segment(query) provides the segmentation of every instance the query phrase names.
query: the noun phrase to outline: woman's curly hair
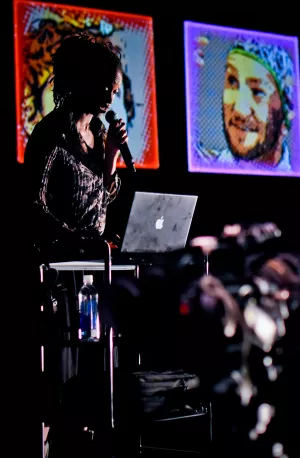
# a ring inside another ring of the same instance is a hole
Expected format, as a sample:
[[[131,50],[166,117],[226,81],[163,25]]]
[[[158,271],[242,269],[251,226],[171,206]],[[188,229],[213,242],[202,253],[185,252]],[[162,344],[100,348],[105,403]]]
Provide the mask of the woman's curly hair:
[[[99,81],[105,77],[113,79],[118,70],[122,72],[121,56],[118,50],[109,42],[98,42],[92,37],[85,33],[72,35],[63,40],[53,57],[53,83],[54,81],[53,89],[54,103],[57,108],[63,105],[68,96],[73,93],[80,93],[81,87],[88,84],[92,75],[96,75]]]

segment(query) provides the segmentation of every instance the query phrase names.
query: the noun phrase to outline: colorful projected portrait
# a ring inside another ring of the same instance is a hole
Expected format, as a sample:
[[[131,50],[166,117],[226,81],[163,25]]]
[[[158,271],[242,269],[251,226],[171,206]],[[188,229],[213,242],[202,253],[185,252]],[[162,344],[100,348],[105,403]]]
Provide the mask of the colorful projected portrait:
[[[300,176],[299,54],[297,38],[221,27],[189,22],[185,22],[185,53],[188,160],[189,171],[196,172],[229,173]]]
[[[52,85],[52,55],[65,37],[79,32],[87,32],[97,41],[110,41],[121,52],[124,71],[122,86],[111,107],[125,122],[129,137],[129,146],[137,168],[155,168],[159,167],[158,150],[155,75],[152,19],[148,17],[63,5],[14,0],[15,52],[16,77],[17,129],[18,162],[23,162],[26,143],[35,125],[54,108]],[[118,166],[124,166],[121,158]],[[102,120],[107,127],[106,120]]]

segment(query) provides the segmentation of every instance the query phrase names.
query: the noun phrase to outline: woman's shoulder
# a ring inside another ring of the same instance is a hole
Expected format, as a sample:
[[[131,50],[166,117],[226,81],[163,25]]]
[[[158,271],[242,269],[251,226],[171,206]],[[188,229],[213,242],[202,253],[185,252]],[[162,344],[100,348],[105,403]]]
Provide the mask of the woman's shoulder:
[[[65,113],[58,109],[55,109],[49,113],[40,121],[36,124],[29,138],[28,142],[29,146],[36,145],[55,145],[61,138],[67,128],[67,118]]]
[[[60,144],[67,125],[65,116],[59,109],[55,109],[44,117],[42,120],[37,123],[32,132],[28,140],[25,153],[25,161],[31,158],[36,156],[36,154],[45,156],[57,146]]]
[[[32,132],[32,136],[42,135],[43,136],[51,136],[51,138],[55,137],[57,132],[59,134],[63,132],[66,127],[66,114],[62,112],[63,111],[59,109],[55,109],[42,118],[42,120],[37,123]]]

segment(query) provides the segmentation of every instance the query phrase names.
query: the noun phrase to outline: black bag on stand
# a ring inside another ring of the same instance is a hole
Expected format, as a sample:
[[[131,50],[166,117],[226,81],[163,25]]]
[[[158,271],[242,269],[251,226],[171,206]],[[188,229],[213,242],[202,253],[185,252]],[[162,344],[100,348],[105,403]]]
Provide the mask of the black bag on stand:
[[[196,413],[196,409],[199,405],[199,395],[200,380],[195,374],[187,373],[181,370],[175,371],[165,371],[161,372],[151,371],[143,371],[133,373],[137,404],[139,413],[149,419],[157,419],[166,417]]]

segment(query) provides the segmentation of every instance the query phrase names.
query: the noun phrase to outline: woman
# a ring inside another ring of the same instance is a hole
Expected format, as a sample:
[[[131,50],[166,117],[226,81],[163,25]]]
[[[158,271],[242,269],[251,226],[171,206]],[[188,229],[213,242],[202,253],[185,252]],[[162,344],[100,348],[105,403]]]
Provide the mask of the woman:
[[[100,118],[109,108],[122,83],[122,69],[120,57],[111,45],[98,43],[86,35],[74,35],[65,39],[55,53],[53,61],[54,84],[53,88],[55,109],[41,120],[36,126],[28,142],[25,155],[27,201],[30,207],[30,224],[29,231],[30,239],[39,249],[38,260],[43,263],[82,253],[98,257],[101,251],[100,237],[105,229],[107,205],[117,196],[121,184],[115,169],[120,145],[128,139],[123,120],[111,124],[107,133]],[[61,364],[71,371],[72,357],[69,353],[63,353]],[[49,417],[47,424],[52,422],[53,408],[46,408],[44,414]],[[52,392],[48,390],[46,399],[50,399],[49,406],[52,402]],[[52,361],[50,353],[48,363],[51,367]]]
[[[86,35],[75,35],[65,39],[55,53],[53,61],[55,109],[37,124],[28,142],[25,153],[25,161],[33,226],[30,230],[35,242],[41,250],[52,248],[54,240],[80,241],[101,236],[105,228],[107,206],[118,194],[120,183],[116,170],[116,165],[120,145],[128,140],[124,121],[111,124],[107,133],[100,118],[109,108],[122,83],[122,67],[120,58],[112,44],[99,44]]]

